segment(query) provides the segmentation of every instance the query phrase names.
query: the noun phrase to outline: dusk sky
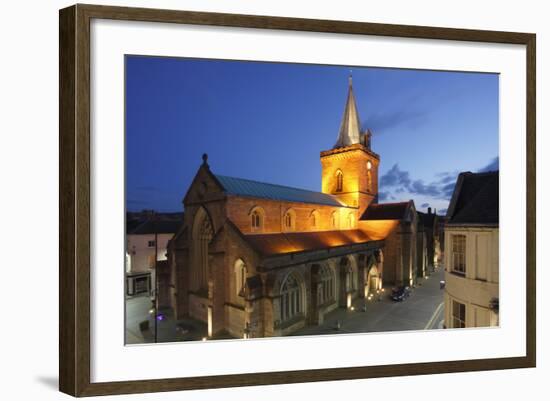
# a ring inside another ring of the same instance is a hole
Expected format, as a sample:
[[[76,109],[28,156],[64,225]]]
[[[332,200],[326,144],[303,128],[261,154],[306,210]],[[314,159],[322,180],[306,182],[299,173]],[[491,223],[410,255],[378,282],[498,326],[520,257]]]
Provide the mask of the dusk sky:
[[[320,191],[321,179],[320,151],[331,149],[336,141],[346,99],[350,67],[353,72],[353,87],[363,128],[370,128],[373,133],[372,150],[380,155],[380,202],[415,200],[416,209],[424,212],[429,205],[441,214],[446,210],[458,172],[498,170],[499,132],[498,103],[499,83],[497,74],[445,72],[356,67],[126,56],[126,210],[181,211],[183,197],[202,161],[201,155],[208,152],[211,171],[219,174]]]

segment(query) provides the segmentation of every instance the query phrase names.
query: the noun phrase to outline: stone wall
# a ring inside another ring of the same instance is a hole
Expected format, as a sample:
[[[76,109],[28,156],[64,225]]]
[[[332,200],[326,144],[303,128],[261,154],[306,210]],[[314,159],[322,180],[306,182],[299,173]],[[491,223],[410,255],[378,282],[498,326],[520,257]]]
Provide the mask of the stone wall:
[[[322,178],[322,192],[336,195],[348,205],[359,207],[359,214],[362,214],[378,193],[378,171],[379,159],[376,154],[367,150],[361,145],[357,144],[341,149],[334,149],[330,151],[321,152]],[[341,191],[337,191],[337,171],[343,172],[343,187]],[[368,185],[368,173],[367,164],[370,160],[371,166],[370,172],[371,176],[371,184],[369,189]]]
[[[246,234],[254,232],[263,233],[276,233],[287,231],[283,224],[283,218],[286,212],[290,209],[294,211],[295,215],[295,223],[293,231],[301,232],[306,231],[315,231],[356,228],[358,217],[358,212],[356,208],[338,207],[292,202],[276,201],[272,200],[242,197],[229,195],[227,203],[227,216],[242,232]],[[263,229],[260,231],[252,231],[251,214],[255,207],[261,207],[263,216]],[[315,227],[313,226],[311,217],[313,211],[318,211],[318,216]],[[353,214],[353,219],[355,223],[353,227],[349,227],[347,218],[349,214]],[[332,214],[336,212],[336,228],[332,224]]]

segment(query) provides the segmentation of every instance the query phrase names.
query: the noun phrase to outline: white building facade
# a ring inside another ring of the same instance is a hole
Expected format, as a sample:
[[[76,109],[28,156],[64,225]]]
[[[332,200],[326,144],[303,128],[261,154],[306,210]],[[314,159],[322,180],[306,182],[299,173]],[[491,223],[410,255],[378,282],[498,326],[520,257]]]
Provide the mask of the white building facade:
[[[182,215],[174,213],[160,214],[153,215],[149,213],[143,213],[138,215],[135,219],[127,224],[125,265],[126,285],[126,295],[130,296],[142,294],[151,294],[154,288],[155,278],[155,267],[157,261],[165,261],[167,258],[167,247],[168,243],[173,237],[178,228],[181,223]]]
[[[463,173],[459,176],[447,216],[449,219],[445,227],[445,249],[444,256],[446,289],[445,298],[445,328],[487,327],[499,325],[499,238],[498,215],[498,171],[489,173]]]

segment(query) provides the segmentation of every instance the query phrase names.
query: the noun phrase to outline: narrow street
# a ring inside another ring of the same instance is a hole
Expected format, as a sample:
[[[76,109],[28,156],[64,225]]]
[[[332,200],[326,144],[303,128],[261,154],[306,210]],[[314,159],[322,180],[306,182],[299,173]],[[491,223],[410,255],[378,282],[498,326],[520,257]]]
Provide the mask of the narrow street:
[[[444,314],[443,300],[444,296],[444,290],[440,288],[440,280],[444,280],[444,268],[442,266],[427,279],[422,280],[417,287],[412,289],[411,295],[402,302],[396,302],[390,299],[391,287],[387,287],[378,301],[375,297],[370,301],[362,299],[356,300],[353,305],[354,310],[337,309],[329,313],[325,318],[325,322],[319,326],[309,326],[297,331],[294,335],[305,335],[373,332],[432,329],[441,328]],[[336,328],[340,321],[340,329]]]

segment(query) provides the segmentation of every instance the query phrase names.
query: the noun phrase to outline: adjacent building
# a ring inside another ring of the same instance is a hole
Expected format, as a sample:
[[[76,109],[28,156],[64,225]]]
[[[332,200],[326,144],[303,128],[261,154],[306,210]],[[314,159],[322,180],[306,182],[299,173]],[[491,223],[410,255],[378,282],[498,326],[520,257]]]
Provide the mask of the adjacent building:
[[[497,326],[499,322],[498,308],[499,304],[499,172],[476,173],[466,172],[460,174],[449,206],[445,228],[445,250],[444,254],[446,273],[445,313],[445,327],[452,328]]]
[[[167,246],[168,242],[177,231],[183,220],[183,213],[156,213],[146,210],[141,212],[128,212],[126,216],[126,258],[125,263],[126,285],[126,294],[130,296],[146,293],[151,293],[154,287],[155,278],[154,274],[156,262],[166,260]]]
[[[410,285],[416,278],[416,236],[417,216],[413,201],[390,204],[378,204],[378,172],[380,156],[371,149],[371,130],[362,131],[350,78],[346,103],[336,143],[332,148],[319,152],[322,171],[322,187],[320,192],[227,176],[211,171],[206,154],[183,200],[185,215],[182,225],[168,245],[168,261],[171,271],[170,300],[177,319],[190,318],[205,322],[208,328],[208,336],[225,335],[248,338],[287,335],[307,325],[320,325],[327,313],[337,308],[350,308],[355,300],[380,290],[383,284]]]

